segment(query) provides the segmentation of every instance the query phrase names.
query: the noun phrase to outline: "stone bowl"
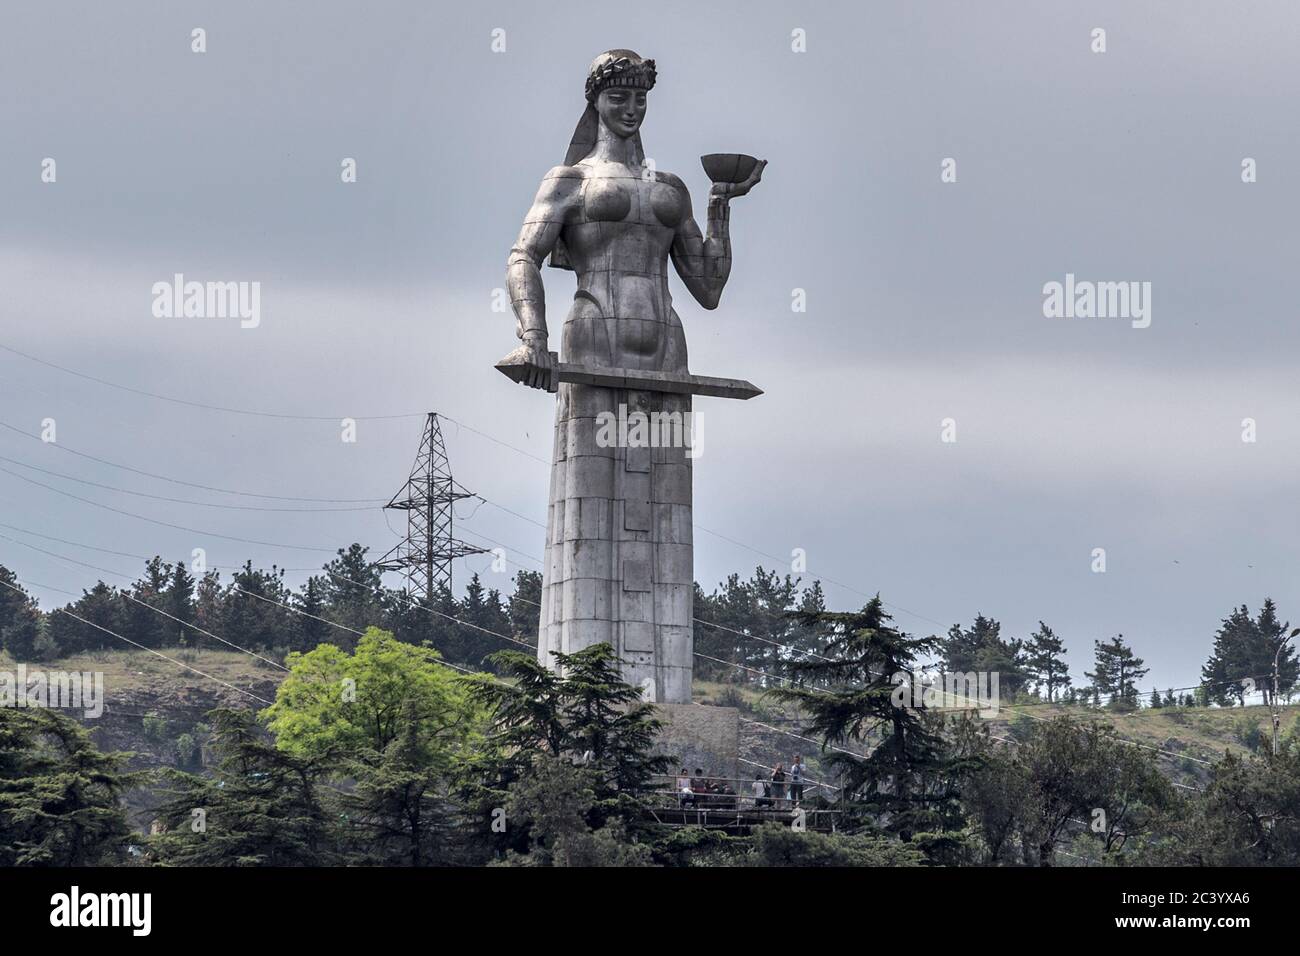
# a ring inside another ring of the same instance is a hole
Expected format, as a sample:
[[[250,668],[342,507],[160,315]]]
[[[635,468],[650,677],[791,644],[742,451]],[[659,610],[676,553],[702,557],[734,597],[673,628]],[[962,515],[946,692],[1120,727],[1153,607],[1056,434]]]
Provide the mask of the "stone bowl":
[[[702,166],[712,182],[732,184],[741,183],[747,179],[759,161],[751,155],[731,153],[704,154],[701,158]]]

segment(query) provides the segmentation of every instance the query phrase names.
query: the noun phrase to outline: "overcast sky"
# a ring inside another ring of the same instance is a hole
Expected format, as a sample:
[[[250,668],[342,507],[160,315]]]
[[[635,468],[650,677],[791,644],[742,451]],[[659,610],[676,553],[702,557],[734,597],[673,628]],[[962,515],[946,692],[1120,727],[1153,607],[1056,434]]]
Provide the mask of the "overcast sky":
[[[1066,640],[1076,682],[1091,663],[1092,642],[1123,632],[1163,687],[1195,684],[1218,622],[1235,605],[1275,598],[1284,617],[1300,618],[1296,507],[1300,446],[1295,289],[1300,11],[1294,3],[782,2],[778,3],[117,3],[6,4],[0,20],[0,344],[89,375],[198,403],[335,419],[313,422],[207,411],[116,390],[0,350],[0,421],[36,435],[47,417],[58,423],[55,447],[0,428],[0,468],[111,507],[204,532],[183,531],[98,508],[0,471],[0,534],[135,576],[141,561],[33,537],[15,527],[115,551],[178,559],[203,546],[211,563],[314,568],[354,539],[382,555],[397,539],[380,510],[296,514],[231,510],[141,498],[23,468],[14,461],[117,488],[230,505],[326,507],[206,492],[101,465],[66,449],[205,486],[293,497],[386,499],[406,478],[428,409],[457,419],[445,432],[456,478],[501,506],[544,522],[553,399],[509,383],[491,365],[514,346],[513,317],[491,309],[510,247],[542,175],[561,161],[582,106],[587,63],[605,48],[631,47],[659,64],[642,139],[658,168],[682,175],[704,216],[703,152],[744,151],[770,160],[762,185],[732,205],[733,271],[720,309],[706,313],[672,280],[696,374],[747,377],[767,392],[752,402],[697,399],[706,438],[695,481],[696,577],[705,587],[801,547],[835,607],[856,606],[878,589],[905,629],[929,634],[982,612],[1025,637],[1044,619]],[[190,279],[261,282],[261,321],[153,317],[151,286],[180,272]],[[1152,283],[1151,327],[1119,319],[1044,318],[1043,285],[1066,277]],[[544,531],[496,507],[464,502],[457,530],[473,543],[504,542],[518,565],[538,569]],[[77,592],[102,575],[0,539],[0,560],[24,579]],[[554,330],[573,290],[573,274],[545,269]],[[360,423],[356,443],[342,443],[337,418],[412,414]],[[357,159],[358,182],[339,181],[344,157]],[[940,442],[942,419],[956,420],[957,442]],[[207,53],[191,52],[193,28],[206,29]],[[1244,157],[1257,160],[1258,182],[1242,183]],[[956,159],[957,182],[939,181],[944,158]],[[1092,573],[1093,548],[1106,548],[1107,572]],[[792,289],[806,290],[807,312],[791,311]],[[56,160],[57,182],[40,181],[44,158]],[[1257,442],[1241,441],[1245,417],[1257,420]],[[792,30],[806,30],[807,52],[791,51]],[[1096,27],[1106,29],[1106,53],[1091,52]],[[35,586],[46,608],[66,596]]]

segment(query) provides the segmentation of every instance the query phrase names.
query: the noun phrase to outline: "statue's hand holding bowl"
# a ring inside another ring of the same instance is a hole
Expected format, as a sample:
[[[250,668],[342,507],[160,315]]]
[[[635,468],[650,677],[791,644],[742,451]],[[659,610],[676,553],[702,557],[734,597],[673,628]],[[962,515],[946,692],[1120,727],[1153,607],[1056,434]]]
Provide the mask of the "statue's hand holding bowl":
[[[551,381],[554,362],[554,354],[548,351],[546,338],[527,335],[521,345],[502,359],[499,365],[512,365],[521,367],[520,377],[510,376],[519,382],[530,387],[549,391],[553,390]]]
[[[701,161],[706,173],[712,181],[711,194],[728,198],[746,195],[760,180],[767,161],[743,154],[709,154],[701,157]]]

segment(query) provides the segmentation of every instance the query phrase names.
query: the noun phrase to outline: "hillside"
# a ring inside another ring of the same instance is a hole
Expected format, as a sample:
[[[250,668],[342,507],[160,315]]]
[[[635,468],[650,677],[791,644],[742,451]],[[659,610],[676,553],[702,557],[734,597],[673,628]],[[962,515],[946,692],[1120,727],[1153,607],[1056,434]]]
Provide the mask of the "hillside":
[[[188,670],[145,651],[107,651],[78,655],[38,665],[46,671],[99,671],[104,673],[106,704],[103,717],[85,721],[100,748],[134,752],[133,767],[145,770],[169,765],[198,771],[203,766],[204,714],[214,707],[264,706],[240,691],[246,691],[270,702],[284,673],[241,652],[168,648],[161,652],[195,670]],[[1003,706],[1000,715],[989,722],[994,737],[1016,739],[1038,720],[1062,714],[1104,721],[1126,740],[1161,751],[1161,766],[1175,782],[1199,787],[1207,778],[1207,764],[1228,751],[1243,753],[1268,745],[1270,722],[1267,707],[1143,709],[1129,714],[1062,707],[1029,700]],[[780,762],[787,765],[796,751],[809,759],[814,780],[824,772],[815,743],[788,735],[799,731],[801,720],[780,707],[771,696],[751,687],[697,681],[694,692],[698,703],[739,707],[742,716],[741,735],[742,774],[752,773]],[[1300,735],[1300,704],[1283,708],[1282,734]],[[0,669],[13,670],[14,662],[0,651]]]

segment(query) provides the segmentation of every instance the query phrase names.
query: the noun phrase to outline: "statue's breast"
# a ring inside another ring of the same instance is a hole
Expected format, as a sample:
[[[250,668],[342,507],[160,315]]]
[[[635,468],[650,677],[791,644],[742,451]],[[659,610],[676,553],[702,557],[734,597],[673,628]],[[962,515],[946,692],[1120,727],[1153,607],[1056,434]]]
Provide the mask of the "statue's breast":
[[[681,223],[685,213],[685,202],[680,190],[670,183],[655,182],[649,185],[649,203],[656,220],[665,227],[674,228]]]
[[[622,221],[627,217],[632,207],[631,185],[625,185],[617,179],[604,177],[596,179],[589,179],[584,190],[583,205],[584,218],[589,221]]]

